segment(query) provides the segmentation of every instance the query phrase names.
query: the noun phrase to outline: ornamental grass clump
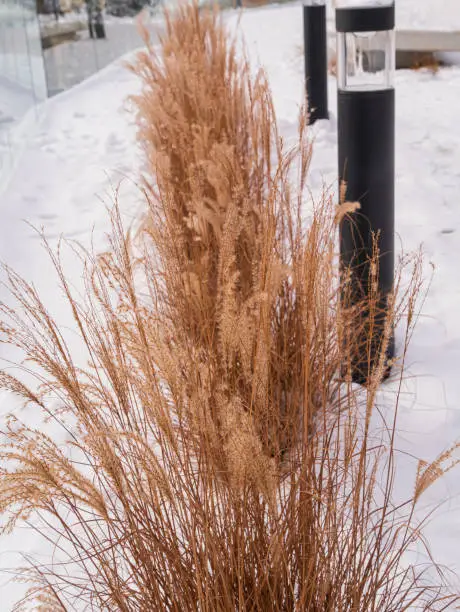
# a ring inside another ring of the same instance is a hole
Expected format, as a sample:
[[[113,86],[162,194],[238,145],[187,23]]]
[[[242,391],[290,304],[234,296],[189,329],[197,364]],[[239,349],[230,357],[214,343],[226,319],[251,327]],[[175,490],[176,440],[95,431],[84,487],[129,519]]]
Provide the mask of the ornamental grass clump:
[[[36,372],[35,386],[3,371],[1,385],[23,398],[29,411],[37,411],[60,425],[65,435],[58,439],[12,415],[2,426],[0,508],[5,532],[30,523],[55,547],[50,563],[32,563],[21,575],[31,586],[16,610],[225,611],[355,611],[444,610],[456,601],[440,571],[411,565],[405,554],[423,540],[413,512],[424,490],[454,465],[453,449],[430,464],[421,462],[408,501],[396,504],[392,497],[395,474],[394,445],[399,396],[395,394],[391,420],[377,428],[376,397],[385,369],[385,352],[395,324],[406,328],[397,375],[402,376],[407,345],[417,315],[422,279],[421,257],[406,258],[397,274],[381,345],[381,354],[364,390],[352,385],[350,373],[362,335],[360,311],[375,317],[380,296],[371,289],[365,303],[346,308],[347,274],[337,275],[337,237],[341,219],[356,210],[356,202],[335,207],[328,193],[306,211],[311,150],[305,110],[300,111],[297,140],[287,148],[278,131],[271,93],[263,71],[253,75],[214,11],[199,11],[197,5],[183,5],[167,18],[159,52],[147,45],[133,68],[142,80],[143,91],[135,100],[148,169],[142,184],[146,203],[145,214],[136,233],[124,229],[117,201],[112,214],[111,248],[104,254],[79,253],[86,263],[84,297],[74,294],[58,254],[49,249],[87,360],[77,358],[36,290],[12,270],[7,270],[11,297],[1,308],[2,340],[21,349],[27,359],[23,372]],[[373,271],[378,274],[377,246]]]

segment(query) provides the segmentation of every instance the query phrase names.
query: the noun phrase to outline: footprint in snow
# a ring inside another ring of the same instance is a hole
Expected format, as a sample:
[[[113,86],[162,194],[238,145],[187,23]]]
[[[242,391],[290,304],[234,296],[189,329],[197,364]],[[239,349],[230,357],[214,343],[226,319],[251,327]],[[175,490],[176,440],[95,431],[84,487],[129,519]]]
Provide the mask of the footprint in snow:
[[[53,221],[57,219],[57,215],[54,213],[41,213],[37,215],[39,219],[46,221]]]
[[[49,233],[45,231],[46,238],[50,240],[68,239],[72,239],[81,236],[85,233],[85,230],[75,230],[70,232],[62,231],[58,233],[54,232]]]
[[[114,133],[111,133],[108,137],[106,141],[106,148],[108,152],[113,151],[119,151],[123,148],[124,144],[122,140]]]
[[[41,146],[41,150],[45,153],[49,153],[52,154],[56,153],[57,150],[55,145],[50,144],[46,144],[46,145]]]

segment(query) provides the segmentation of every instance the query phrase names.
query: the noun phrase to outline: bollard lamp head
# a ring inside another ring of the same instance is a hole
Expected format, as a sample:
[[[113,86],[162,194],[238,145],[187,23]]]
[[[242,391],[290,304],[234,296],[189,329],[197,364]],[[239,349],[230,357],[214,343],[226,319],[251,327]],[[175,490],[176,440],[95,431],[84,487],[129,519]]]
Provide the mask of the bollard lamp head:
[[[394,87],[395,59],[395,7],[393,1],[383,0],[375,0],[357,3],[353,0],[341,0],[336,9],[337,51],[337,76],[339,89],[349,91],[359,91],[389,89]]]

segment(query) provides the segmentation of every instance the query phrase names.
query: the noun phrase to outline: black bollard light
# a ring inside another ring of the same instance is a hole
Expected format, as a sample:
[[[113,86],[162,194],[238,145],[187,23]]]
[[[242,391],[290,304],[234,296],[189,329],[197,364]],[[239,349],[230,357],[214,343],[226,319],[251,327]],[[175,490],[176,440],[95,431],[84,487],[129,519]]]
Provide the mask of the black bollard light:
[[[104,39],[106,36],[105,28],[102,10],[99,0],[86,0],[88,20],[88,27],[90,38]]]
[[[394,30],[395,22],[395,8],[393,3],[386,5],[336,8],[338,101],[338,146],[339,178],[342,194],[347,202],[360,202],[360,209],[344,217],[341,224],[340,241],[342,270],[349,274],[348,290],[344,292],[348,306],[366,303],[372,290],[377,302],[375,309],[364,308],[360,310],[359,341],[361,348],[351,359],[352,380],[364,385],[377,365],[381,351],[387,311],[388,296],[393,287],[394,271],[394,204],[395,182],[395,92],[394,88],[395,54]],[[386,354],[384,377],[389,376],[395,348],[392,334]],[[377,245],[379,255],[377,268],[370,265]]]
[[[305,84],[309,110],[309,123],[313,124],[317,119],[325,119],[329,118],[328,107],[327,70],[327,41],[326,18],[326,0],[304,0],[303,11],[304,49],[305,73]]]
[[[105,27],[103,17],[102,10],[99,8],[96,14],[94,25],[94,29],[96,36],[96,38],[101,39],[105,39],[106,37]]]

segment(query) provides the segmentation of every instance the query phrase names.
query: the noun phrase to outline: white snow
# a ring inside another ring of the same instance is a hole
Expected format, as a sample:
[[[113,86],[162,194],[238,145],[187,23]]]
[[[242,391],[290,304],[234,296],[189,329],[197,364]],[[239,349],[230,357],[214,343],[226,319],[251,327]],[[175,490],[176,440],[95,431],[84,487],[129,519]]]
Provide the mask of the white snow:
[[[447,30],[460,30],[460,3],[456,0],[396,0],[395,4],[396,8],[396,26],[402,29],[415,29],[438,30],[442,31]]]
[[[99,198],[109,201],[115,188],[123,177],[135,177],[140,164],[135,139],[134,117],[126,113],[126,98],[137,91],[138,81],[123,65],[131,56],[122,59],[73,89],[48,101],[44,107],[44,115],[18,165],[17,169],[3,198],[3,234],[0,243],[0,259],[15,263],[24,272],[30,271],[32,277],[42,278],[41,269],[43,261],[34,251],[35,244],[40,242],[33,230],[24,224],[24,219],[37,228],[44,226],[48,237],[54,242],[61,234],[70,238],[89,240],[89,230],[106,231],[106,218],[105,205]],[[134,193],[135,188],[125,179],[125,190]]]
[[[56,286],[55,276],[37,231],[43,228],[51,244],[55,246],[61,235],[78,241],[89,248],[94,241],[98,251],[106,249],[105,236],[108,226],[106,206],[112,204],[115,190],[121,181],[120,196],[126,221],[136,218],[139,201],[135,183],[141,163],[136,142],[136,133],[132,115],[126,112],[126,98],[138,90],[138,80],[124,67],[123,62],[133,58],[129,55],[74,89],[48,101],[44,108],[44,116],[30,141],[2,198],[2,219],[0,245],[0,260],[14,266],[21,274],[35,283],[64,328],[71,330],[71,317]],[[49,550],[31,530],[22,531],[3,541],[0,550],[0,568],[9,568],[23,562],[15,552],[44,554]],[[24,585],[9,582],[9,574],[0,574],[1,611],[9,612],[24,590]],[[69,249],[64,249],[64,263],[78,290],[82,266]],[[0,420],[8,411],[20,410],[11,397],[4,395],[0,397]],[[1,367],[8,367],[8,360],[14,358],[14,352],[0,347]],[[7,299],[4,287],[0,287],[1,299]],[[27,414],[27,419],[35,419],[37,415]]]
[[[397,184],[396,225],[398,240],[407,252],[423,244],[427,259],[435,265],[434,278],[410,347],[407,376],[404,386],[397,446],[401,450],[398,489],[409,495],[415,475],[415,456],[429,460],[460,438],[460,266],[460,123],[458,119],[460,92],[460,67],[450,67],[434,73],[405,71],[397,73]],[[33,226],[42,227],[53,246],[62,234],[102,250],[106,247],[104,232],[108,230],[108,217],[104,206],[112,201],[114,190],[123,177],[120,200],[125,219],[135,219],[142,202],[135,184],[141,164],[132,115],[126,111],[126,98],[137,91],[139,84],[120,60],[77,87],[47,102],[43,109],[44,116],[37,132],[31,139],[2,198],[0,258],[35,283],[65,327],[71,320],[63,306],[49,264]],[[239,24],[246,37],[249,58],[264,64],[271,81],[281,128],[287,139],[294,135],[296,118],[303,95],[302,21],[300,4],[247,11]],[[426,531],[435,560],[460,574],[460,477],[455,469],[427,493],[426,503],[444,502]],[[324,185],[335,185],[337,165],[335,80],[330,78],[330,121],[314,125],[315,144],[310,181],[313,194],[319,195]],[[437,9],[431,10],[430,0],[398,0],[399,14],[408,16],[419,7],[421,24],[431,14],[434,21],[451,25],[460,21],[458,2],[435,0]],[[1,542],[0,567],[7,568],[17,559],[13,551],[26,552],[33,549],[45,552],[36,537],[26,531]],[[0,579],[2,610],[9,611],[24,586],[10,583],[7,575]],[[81,263],[67,253],[64,262],[77,287],[81,276]],[[390,412],[396,389],[391,381],[381,394],[381,404]],[[0,400],[0,417],[15,407],[5,395]],[[1,347],[0,357],[10,359],[15,355]],[[231,28],[236,27],[236,14],[227,14]]]

